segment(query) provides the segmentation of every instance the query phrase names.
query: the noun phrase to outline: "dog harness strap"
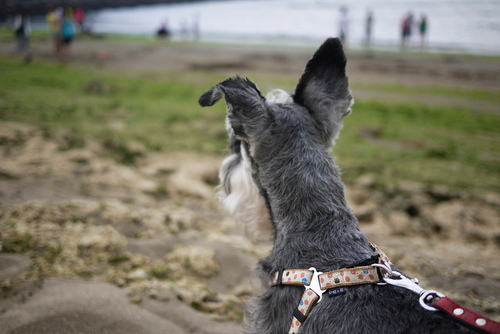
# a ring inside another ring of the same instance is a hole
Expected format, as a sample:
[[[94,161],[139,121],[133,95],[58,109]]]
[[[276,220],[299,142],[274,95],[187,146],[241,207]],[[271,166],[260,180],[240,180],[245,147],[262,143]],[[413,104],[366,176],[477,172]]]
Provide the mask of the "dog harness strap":
[[[303,269],[285,269],[278,271],[274,274],[271,286],[280,285],[280,284],[287,285],[296,285],[300,286],[309,285],[313,276],[314,272],[315,271]],[[281,280],[279,279],[281,275]]]
[[[500,333],[500,323],[496,322],[462,306],[458,304],[449,298],[445,297],[441,297],[438,301],[432,304],[432,306],[437,308],[445,313],[449,316],[458,321],[463,323],[476,330],[487,333]]]
[[[371,246],[376,253],[380,254],[380,262],[383,263],[384,261],[388,263],[389,265],[393,266],[393,264],[387,255],[376,245],[372,243],[370,243]]]
[[[290,327],[289,334],[294,334],[298,333],[303,323],[307,317],[315,303],[318,301],[319,297],[314,291],[310,289],[306,289],[303,294],[300,302],[298,308],[294,310],[292,322]]]
[[[347,286],[364,284],[379,283],[380,279],[377,268],[370,266],[361,266],[363,267],[350,268],[346,268],[325,273],[319,276],[321,289],[324,290],[343,286]]]
[[[323,290],[344,285],[351,285],[373,283],[379,283],[379,276],[377,271],[378,270],[370,266],[355,266],[357,267],[346,269],[346,268],[330,272],[320,275],[321,281],[321,289]],[[272,281],[270,286],[282,285],[295,285],[302,286],[309,285],[314,274],[314,270],[298,269],[283,269],[274,273]],[[379,260],[381,262],[385,261],[391,265],[392,263],[385,253],[377,246],[371,242],[372,249],[380,255]],[[344,277],[339,277],[339,281],[343,283],[337,283],[334,276],[336,272],[342,272],[345,274],[337,274]],[[355,273],[350,273],[355,270]]]
[[[316,268],[304,269],[282,269],[274,273],[271,286],[284,285],[309,286],[303,294],[298,307],[294,309],[292,322],[290,327],[289,334],[294,334],[298,333],[304,321],[314,305],[320,300],[324,290],[345,286],[380,283],[381,279],[381,275],[384,271],[376,267],[369,265],[350,267],[324,273],[317,272]],[[367,261],[370,263],[377,260],[384,263],[392,263],[386,255],[376,245],[371,244],[372,249],[381,256],[370,257]],[[318,281],[313,281],[313,277],[317,277]],[[366,260],[362,262],[357,262],[365,264]],[[315,282],[315,288],[311,284]]]

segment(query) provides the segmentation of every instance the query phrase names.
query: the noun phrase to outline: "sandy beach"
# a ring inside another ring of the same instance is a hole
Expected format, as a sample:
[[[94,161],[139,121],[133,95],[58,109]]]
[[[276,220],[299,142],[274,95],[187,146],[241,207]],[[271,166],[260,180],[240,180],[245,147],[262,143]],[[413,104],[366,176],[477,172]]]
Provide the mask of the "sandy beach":
[[[101,145],[89,139],[84,148],[64,150],[67,139],[62,133],[47,137],[42,130],[27,124],[0,122],[0,225],[3,230],[0,246],[0,333],[196,333],[205,334],[243,333],[242,316],[246,300],[260,291],[250,273],[256,262],[267,254],[271,241],[245,239],[243,229],[223,211],[214,196],[218,167],[223,157],[187,152],[145,152],[143,147],[134,147],[145,155],[135,166],[121,165],[104,153]],[[360,221],[361,229],[407,274],[418,277],[423,287],[440,291],[467,307],[500,321],[500,263],[497,256],[500,246],[500,193],[452,190],[438,185],[404,184],[392,190],[375,188],[370,174],[347,186],[348,200]],[[71,59],[64,61],[71,66],[92,66],[107,71],[159,80],[166,76],[182,75],[186,70],[220,72],[221,80],[236,74],[252,78],[261,74],[298,78],[314,50],[303,48],[158,43],[83,38],[74,42]],[[352,83],[386,83],[500,90],[500,63],[499,59],[458,55],[384,54],[348,51],[348,74]],[[410,101],[402,94],[374,92],[362,86],[354,92],[354,97]],[[31,44],[34,60],[54,61],[50,41],[37,41]],[[430,104],[463,105],[459,96],[455,99],[424,102]],[[0,44],[0,53],[12,55],[13,43]],[[484,109],[499,112],[498,105],[484,105]]]

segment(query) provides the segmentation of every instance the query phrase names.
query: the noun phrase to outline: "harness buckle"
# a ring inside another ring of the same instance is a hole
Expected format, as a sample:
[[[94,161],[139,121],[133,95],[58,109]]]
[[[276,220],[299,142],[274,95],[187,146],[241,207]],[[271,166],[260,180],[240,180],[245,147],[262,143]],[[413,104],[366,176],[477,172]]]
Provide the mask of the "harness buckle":
[[[310,267],[309,270],[314,271],[313,276],[310,283],[306,288],[311,290],[317,294],[319,298],[316,303],[320,302],[322,298],[322,296],[325,291],[321,289],[319,275],[323,274],[323,272],[318,272],[315,267]]]

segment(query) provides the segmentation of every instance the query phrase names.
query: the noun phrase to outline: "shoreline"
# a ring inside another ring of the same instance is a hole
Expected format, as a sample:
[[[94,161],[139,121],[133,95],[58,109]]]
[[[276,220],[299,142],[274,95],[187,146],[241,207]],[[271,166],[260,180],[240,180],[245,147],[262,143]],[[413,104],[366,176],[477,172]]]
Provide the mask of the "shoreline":
[[[254,73],[268,73],[279,76],[298,76],[312,53],[319,44],[306,46],[260,45],[242,43],[228,44],[201,42],[169,42],[146,36],[118,34],[98,36],[80,35],[72,42],[72,56],[63,61],[69,63],[93,65],[106,68],[151,72],[194,70],[224,72],[233,74],[246,75]],[[347,48],[349,78],[356,83],[383,83],[432,86],[443,86],[482,89],[498,91],[500,84],[500,56],[444,53],[432,53],[413,51],[406,52],[354,49]],[[53,55],[51,39],[47,31],[36,31],[33,35],[30,45],[34,59],[57,60]],[[14,42],[10,31],[0,28],[0,54],[14,54]]]
[[[307,36],[303,36],[259,35],[207,33],[202,35],[207,36],[197,41],[183,39],[179,30],[172,29],[173,37],[171,41],[175,43],[199,43],[199,44],[260,47],[261,46],[281,48],[315,48],[323,42],[322,38]],[[409,50],[401,51],[399,41],[377,40],[371,43],[371,47],[367,47],[363,41],[359,40],[348,44],[348,48],[357,52],[366,52],[404,54],[435,55],[479,56],[500,58],[500,49],[484,49],[468,47],[458,45],[433,43],[422,49],[415,40],[413,45]],[[91,31],[86,34],[95,38],[114,38],[151,41],[158,40],[153,30],[150,34],[138,33],[112,32],[95,32]],[[48,35],[48,29],[44,16],[37,16],[32,21],[33,32],[38,35]],[[0,32],[7,35],[10,31],[6,22],[0,22]]]
[[[383,52],[399,54],[444,55],[500,57],[500,49],[489,49],[470,48],[459,45],[434,43],[422,49],[416,42],[407,51],[402,51],[399,42],[386,40],[379,40],[372,43],[368,48],[363,41],[355,41],[347,44],[347,48],[357,52]],[[325,39],[305,36],[254,35],[222,34],[209,33],[197,43],[204,44],[213,44],[235,46],[265,46],[281,48],[287,48],[291,47],[302,48],[315,48],[322,43]],[[157,39],[153,34],[128,33],[112,32],[110,33],[96,33],[97,35],[110,36],[126,36],[150,39]],[[173,42],[182,43],[187,42],[174,35]]]

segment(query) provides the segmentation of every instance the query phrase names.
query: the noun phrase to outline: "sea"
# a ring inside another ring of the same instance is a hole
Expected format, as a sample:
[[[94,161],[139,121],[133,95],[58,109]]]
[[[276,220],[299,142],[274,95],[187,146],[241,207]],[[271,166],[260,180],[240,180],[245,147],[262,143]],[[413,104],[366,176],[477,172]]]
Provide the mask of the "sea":
[[[427,19],[427,34],[423,45],[426,50],[433,52],[452,52],[500,55],[500,0],[284,0],[227,0],[221,1],[189,2],[185,3],[139,6],[127,8],[105,9],[91,13],[87,16],[90,29],[97,33],[112,33],[154,36],[161,25],[165,25],[171,33],[171,38],[175,40],[195,40],[206,42],[245,44],[315,46],[328,37],[339,35],[341,19],[347,23],[347,45],[354,49],[367,47],[366,26],[368,12],[372,13],[372,30],[370,47],[380,49],[399,50],[401,38],[401,21],[406,14],[412,13],[415,24],[409,45],[416,50],[422,47],[422,42],[416,26],[424,15]]]

